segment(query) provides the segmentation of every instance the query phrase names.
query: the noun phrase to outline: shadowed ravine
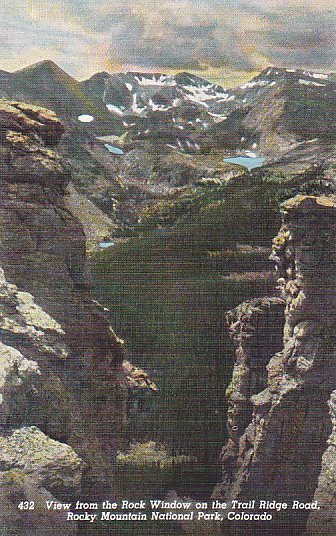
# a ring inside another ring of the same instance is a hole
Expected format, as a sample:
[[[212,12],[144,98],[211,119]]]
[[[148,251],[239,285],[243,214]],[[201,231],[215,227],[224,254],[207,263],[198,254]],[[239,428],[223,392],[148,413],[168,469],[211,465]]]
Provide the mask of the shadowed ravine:
[[[150,440],[162,442],[174,453],[196,456],[198,465],[184,470],[179,468],[164,482],[162,492],[171,489],[194,496],[209,496],[219,474],[217,461],[226,433],[226,406],[225,391],[230,381],[233,354],[223,312],[247,297],[251,298],[268,291],[273,282],[256,270],[267,265],[267,253],[257,256],[249,263],[250,273],[229,275],[228,262],[233,268],[234,260],[214,259],[203,250],[203,244],[196,239],[192,246],[185,239],[185,228],[179,232],[153,232],[142,238],[134,238],[111,247],[95,256],[91,263],[95,291],[99,300],[111,309],[113,322],[121,336],[125,338],[132,361],[145,368],[159,388],[159,392],[143,403],[143,410],[131,411],[128,426],[129,439],[143,442]]]

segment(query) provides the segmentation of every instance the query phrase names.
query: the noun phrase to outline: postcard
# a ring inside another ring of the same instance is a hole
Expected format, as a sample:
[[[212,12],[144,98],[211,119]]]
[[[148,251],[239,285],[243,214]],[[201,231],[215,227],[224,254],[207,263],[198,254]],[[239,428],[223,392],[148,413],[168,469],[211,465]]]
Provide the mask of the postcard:
[[[336,316],[336,126],[335,5],[331,0],[53,0],[2,0],[0,7],[2,46],[0,69],[0,532],[1,536],[169,536],[334,536],[336,532]]]

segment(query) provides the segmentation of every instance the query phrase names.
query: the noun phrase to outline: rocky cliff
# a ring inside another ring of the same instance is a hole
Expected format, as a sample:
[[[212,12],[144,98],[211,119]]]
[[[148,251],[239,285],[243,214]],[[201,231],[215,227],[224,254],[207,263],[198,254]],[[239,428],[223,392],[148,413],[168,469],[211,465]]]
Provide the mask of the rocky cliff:
[[[15,534],[26,533],[27,523],[33,528],[37,518],[36,534],[72,533],[72,527],[64,528],[62,514],[55,514],[55,525],[40,523],[45,513],[41,505],[49,498],[65,499],[100,496],[106,491],[111,497],[115,492],[113,482],[113,466],[125,412],[127,388],[122,367],[123,356],[122,343],[114,333],[104,310],[91,298],[86,269],[84,232],[80,223],[66,207],[65,194],[70,177],[65,165],[54,150],[63,132],[63,126],[52,112],[22,103],[3,101],[0,105],[0,175],[1,191],[0,214],[0,344],[1,492],[0,496],[1,508],[0,526],[13,528]],[[20,515],[17,505],[21,500],[35,501],[36,507],[34,511]]]
[[[336,385],[334,314],[336,299],[335,273],[336,257],[335,249],[336,203],[333,197],[318,197],[301,195],[283,203],[283,225],[273,244],[273,258],[276,262],[279,278],[278,282],[285,304],[285,320],[282,349],[279,344],[279,333],[283,324],[278,316],[282,306],[279,299],[267,299],[243,305],[228,316],[237,347],[233,379],[229,392],[229,425],[230,439],[223,451],[223,481],[214,494],[229,500],[270,499],[289,503],[289,510],[274,514],[271,522],[243,521],[230,524],[230,534],[263,534],[272,535],[331,534],[335,534],[335,477],[333,457],[335,446],[335,432],[331,430],[335,422],[335,396],[332,392]],[[320,509],[312,512],[307,525],[308,509],[292,509],[292,501],[311,502],[315,497],[319,502]],[[262,389],[258,393],[256,378]],[[267,330],[270,343],[267,347]],[[267,365],[268,357],[274,353]]]
[[[253,407],[251,397],[267,387],[267,364],[274,353],[282,349],[282,333],[284,321],[284,302],[280,297],[255,299],[241,304],[235,310],[227,312],[227,321],[235,347],[235,363],[231,382],[226,392],[228,403],[228,428],[229,438],[221,456],[226,471],[225,480],[222,484],[222,491],[226,486],[230,489],[235,471],[240,439],[252,418]]]

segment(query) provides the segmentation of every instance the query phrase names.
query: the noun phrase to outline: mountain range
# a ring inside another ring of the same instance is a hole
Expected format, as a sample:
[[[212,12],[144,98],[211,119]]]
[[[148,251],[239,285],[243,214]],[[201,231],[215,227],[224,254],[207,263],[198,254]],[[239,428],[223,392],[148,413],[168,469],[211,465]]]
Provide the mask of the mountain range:
[[[336,108],[335,104],[336,74],[325,74],[281,68],[268,68],[250,81],[236,88],[227,90],[200,77],[184,72],[173,75],[133,72],[112,74],[101,72],[82,82],[77,81],[54,63],[47,60],[12,73],[0,71],[0,96],[11,99],[18,99],[50,108],[70,124],[81,122],[90,126],[89,130],[102,135],[119,135],[125,132],[127,141],[131,143],[149,140],[155,140],[171,148],[190,153],[215,147],[239,150],[251,150],[272,156],[289,151],[298,143],[333,142],[335,133]]]
[[[46,60],[12,73],[0,70],[0,98],[22,101],[51,109],[61,118],[66,127],[66,133],[61,144],[61,151],[71,165],[75,189],[104,213],[103,228],[106,229],[105,213],[114,220],[114,225],[137,220],[137,206],[143,205],[177,187],[182,187],[205,177],[224,178],[223,163],[226,157],[263,157],[265,166],[280,167],[290,171],[303,171],[310,165],[330,165],[335,161],[336,91],[336,75],[274,67],[267,68],[249,82],[230,90],[184,71],[176,74],[130,72],[126,73],[97,73],[87,80],[77,81],[53,62]],[[242,168],[225,162],[224,167],[230,175],[242,173]]]
[[[292,149],[295,144],[321,141],[326,144],[334,142],[336,113],[335,99],[336,85],[336,74],[323,74],[306,71],[272,67],[265,70],[249,82],[236,88],[227,90],[200,77],[184,72],[173,75],[133,72],[112,74],[101,72],[82,82],[77,81],[51,61],[44,61],[12,73],[0,71],[0,96],[11,99],[19,99],[52,109],[65,120],[72,124],[84,122],[90,131],[96,134],[115,135],[126,134],[126,140],[131,143],[155,140],[171,148],[188,153],[215,148],[226,148],[243,151],[250,150],[272,156]]]

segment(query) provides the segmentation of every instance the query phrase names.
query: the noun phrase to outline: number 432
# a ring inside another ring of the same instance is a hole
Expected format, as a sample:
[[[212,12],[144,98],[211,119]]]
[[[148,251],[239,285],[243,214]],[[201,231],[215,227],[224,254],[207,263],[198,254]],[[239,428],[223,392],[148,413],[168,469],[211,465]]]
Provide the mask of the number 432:
[[[34,510],[35,506],[35,503],[32,501],[21,501],[18,506],[18,509],[23,510]]]

